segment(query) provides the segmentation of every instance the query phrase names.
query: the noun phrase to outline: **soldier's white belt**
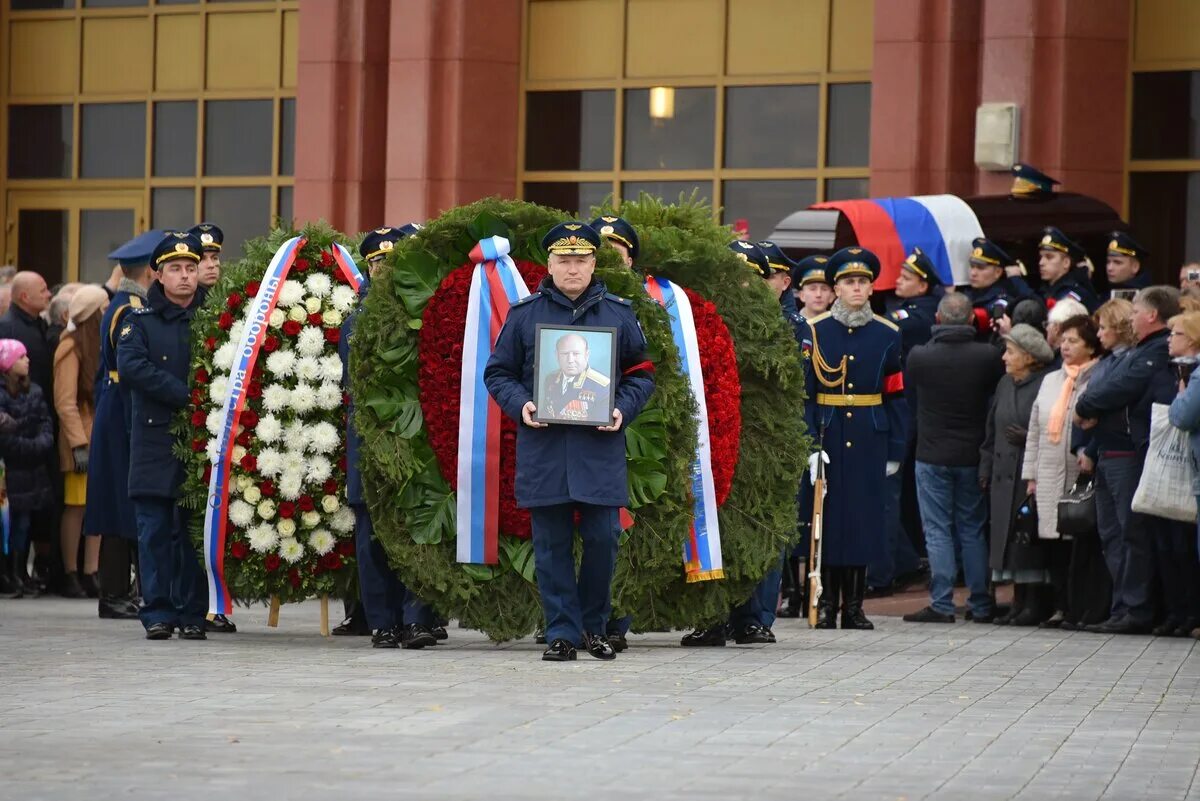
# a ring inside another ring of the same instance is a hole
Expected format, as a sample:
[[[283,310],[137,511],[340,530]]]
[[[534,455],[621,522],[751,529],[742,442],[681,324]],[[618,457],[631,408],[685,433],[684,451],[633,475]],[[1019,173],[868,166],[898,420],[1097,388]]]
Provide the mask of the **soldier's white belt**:
[[[881,394],[837,394],[817,393],[817,401],[818,405],[845,407],[849,406],[856,407],[865,407],[882,405],[883,400]]]

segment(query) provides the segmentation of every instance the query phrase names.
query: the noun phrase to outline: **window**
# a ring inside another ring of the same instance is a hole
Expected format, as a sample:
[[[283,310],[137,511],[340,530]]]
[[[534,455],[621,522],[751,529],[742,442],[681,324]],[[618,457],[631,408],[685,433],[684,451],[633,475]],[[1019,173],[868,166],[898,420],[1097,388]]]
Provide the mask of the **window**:
[[[278,217],[284,227],[291,225],[293,221],[293,187],[287,186],[279,188],[278,199]]]
[[[160,177],[181,176],[195,176],[196,170],[197,104],[191,101],[176,102],[162,102],[155,104],[153,174]]]
[[[224,187],[205,189],[202,218],[220,224],[225,236],[222,252],[239,258],[242,246],[248,239],[265,235],[270,221],[271,191],[269,187]]]
[[[668,203],[673,203],[679,200],[681,196],[685,199],[690,198],[694,192],[697,200],[712,201],[712,182],[674,181],[636,181],[622,183],[622,200],[636,200],[642,192],[661,199]]]
[[[722,223],[731,224],[738,219],[747,219],[751,238],[756,241],[769,238],[776,225],[793,212],[806,208],[816,201],[816,182],[812,180],[736,180],[724,182]]]
[[[612,185],[608,182],[538,182],[525,184],[525,198],[532,202],[566,211],[582,218],[588,218],[592,207],[600,206],[612,193]]]
[[[832,167],[866,167],[869,161],[871,87],[868,83],[848,83],[829,85],[829,108],[827,126],[827,152],[826,165]]]
[[[146,108],[144,103],[116,103],[112,104],[84,104],[81,108],[81,151],[80,178],[143,178],[145,171],[146,143]]]
[[[280,159],[279,174],[284,175],[294,175],[295,135],[295,98],[282,99],[280,107],[279,144]]]
[[[625,94],[624,154],[622,167],[627,170],[646,170],[712,168],[715,130],[715,90],[711,88],[686,88],[656,87],[628,90]]]
[[[26,10],[43,10],[66,9],[73,8],[74,4],[73,0],[11,0],[11,9],[15,11]]]
[[[1133,159],[1200,159],[1200,71],[1135,73],[1133,77],[1133,99],[1131,153]]]
[[[529,92],[526,97],[526,123],[525,168],[529,170],[607,170],[613,167],[615,112],[613,90],[601,91],[573,91]]]
[[[13,179],[36,178],[69,178],[72,174],[72,131],[73,109],[68,105],[14,105],[9,107],[8,142],[8,178]]]
[[[271,175],[272,171],[272,145],[274,130],[272,104],[271,100],[224,100],[207,102],[205,110],[205,174],[211,176]]]
[[[112,266],[106,255],[134,236],[135,226],[134,212],[122,209],[106,210],[85,209],[80,211],[80,281],[87,283],[102,283],[109,278]]]
[[[818,159],[819,87],[815,85],[769,86],[731,87],[726,90],[725,119],[724,166],[731,168],[762,168],[815,167]]]
[[[825,183],[825,200],[840,200],[863,199],[869,197],[869,178],[839,178],[837,179],[827,179]]]
[[[1200,171],[1188,172],[1135,172],[1130,174],[1129,207],[1130,225],[1140,241],[1150,252],[1151,267],[1157,276],[1173,283],[1177,280],[1179,267],[1185,262],[1200,259]]]
[[[151,202],[151,226],[155,228],[185,230],[196,224],[197,218],[195,211],[195,191],[190,188],[157,188],[152,191]]]

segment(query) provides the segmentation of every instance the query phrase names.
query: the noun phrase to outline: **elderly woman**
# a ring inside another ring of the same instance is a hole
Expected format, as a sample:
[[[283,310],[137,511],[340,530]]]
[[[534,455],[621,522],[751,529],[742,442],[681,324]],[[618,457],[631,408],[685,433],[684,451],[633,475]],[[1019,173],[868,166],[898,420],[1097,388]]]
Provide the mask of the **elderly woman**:
[[[1071,544],[1060,536],[1057,525],[1057,506],[1062,496],[1074,486],[1079,473],[1078,461],[1071,451],[1072,425],[1075,404],[1090,379],[1100,348],[1095,325],[1085,313],[1051,325],[1057,328],[1062,367],[1045,376],[1031,410],[1022,476],[1027,482],[1027,492],[1035,498],[1038,514],[1038,536],[1046,549],[1055,611],[1048,623],[1059,626],[1066,619],[1076,620],[1069,614],[1068,603]]]
[[[1196,529],[1193,525],[1157,518],[1159,533],[1155,540],[1156,559],[1162,582],[1166,619],[1152,632],[1160,636],[1184,636],[1190,633],[1200,634],[1200,564],[1198,559]],[[1168,322],[1170,333],[1168,343],[1169,352],[1181,375],[1177,395],[1171,403],[1170,420],[1173,425],[1189,433],[1193,466],[1200,463],[1200,380],[1190,372],[1200,358],[1200,312],[1188,312],[1171,318]],[[1200,471],[1193,474],[1193,495],[1200,495]]]
[[[1059,351],[1062,326],[1066,321],[1075,317],[1088,315],[1088,310],[1081,302],[1068,298],[1056,303],[1048,313],[1046,325],[1046,339],[1053,350]]]
[[[981,487],[990,491],[991,548],[990,561],[993,583],[1014,581],[1014,600],[1008,612],[992,621],[998,625],[1032,626],[1039,623],[1049,615],[1039,589],[1048,579],[1043,551],[1036,542],[1023,541],[1014,530],[1013,521],[1026,496],[1026,487],[1020,480],[1032,407],[1042,382],[1054,359],[1054,353],[1040,332],[1030,325],[1016,324],[1004,338],[1006,375],[998,383],[989,415],[981,455],[979,476]]]

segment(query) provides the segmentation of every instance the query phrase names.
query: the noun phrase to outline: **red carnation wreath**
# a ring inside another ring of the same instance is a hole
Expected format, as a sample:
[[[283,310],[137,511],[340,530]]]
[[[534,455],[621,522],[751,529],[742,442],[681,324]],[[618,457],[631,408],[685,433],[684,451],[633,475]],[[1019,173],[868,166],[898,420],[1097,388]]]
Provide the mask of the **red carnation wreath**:
[[[473,265],[459,266],[446,276],[425,309],[419,336],[419,372],[420,401],[430,443],[445,481],[456,490],[462,345]],[[718,505],[723,504],[729,493],[738,460],[741,424],[740,383],[732,337],[714,305],[691,290],[684,289],[691,303],[696,327],[709,421],[713,474]],[[499,528],[502,533],[526,539],[531,535],[530,512],[515,505],[515,422],[503,415],[501,430]],[[514,262],[532,292],[547,275],[546,267],[526,261]]]

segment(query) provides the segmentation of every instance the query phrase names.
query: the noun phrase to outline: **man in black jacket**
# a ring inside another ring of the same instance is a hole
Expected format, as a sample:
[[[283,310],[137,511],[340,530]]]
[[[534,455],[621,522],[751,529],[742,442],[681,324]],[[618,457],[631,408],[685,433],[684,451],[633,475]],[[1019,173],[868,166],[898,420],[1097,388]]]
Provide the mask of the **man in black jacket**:
[[[970,589],[969,606],[976,622],[990,622],[994,616],[993,602],[988,589],[988,548],[985,535],[987,505],[978,481],[978,467],[991,395],[1004,371],[1000,350],[989,344],[976,341],[971,301],[961,293],[947,294],[938,304],[938,322],[928,344],[914,348],[908,358],[906,375],[910,401],[917,409],[916,483],[931,572],[929,607],[903,618],[911,622],[954,622],[953,586],[957,571],[955,544],[961,547],[964,576]]]
[[[1075,405],[1076,423],[1084,427],[1123,430],[1126,425],[1134,446],[1132,475],[1124,477],[1136,488],[1148,452],[1152,409],[1155,397],[1170,396],[1170,385],[1174,383],[1170,368],[1167,321],[1180,312],[1180,293],[1173,286],[1153,286],[1139,291],[1135,298],[1132,325],[1139,342],[1100,381],[1088,386]],[[1125,616],[1088,626],[1086,630],[1106,633],[1148,633],[1153,623],[1154,541],[1155,521],[1148,516],[1131,512],[1124,534],[1124,556],[1121,576],[1113,576],[1113,594],[1124,602]]]

